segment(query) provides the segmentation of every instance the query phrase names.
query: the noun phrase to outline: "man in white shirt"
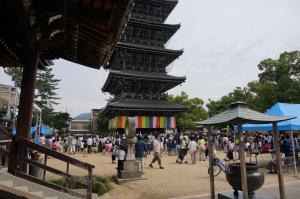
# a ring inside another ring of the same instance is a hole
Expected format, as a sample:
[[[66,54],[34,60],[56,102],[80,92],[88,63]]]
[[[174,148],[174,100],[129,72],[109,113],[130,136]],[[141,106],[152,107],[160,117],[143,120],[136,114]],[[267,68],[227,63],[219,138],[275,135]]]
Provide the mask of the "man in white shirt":
[[[92,151],[93,140],[90,135],[89,138],[87,140],[88,153],[91,153]]]
[[[161,145],[159,138],[160,139],[158,135],[155,135],[155,140],[153,142],[153,153],[154,157],[150,164],[148,165],[152,168],[154,167],[151,165],[157,161],[159,165],[159,167],[160,169],[164,169],[165,168],[161,166],[161,159],[160,157],[162,148]]]

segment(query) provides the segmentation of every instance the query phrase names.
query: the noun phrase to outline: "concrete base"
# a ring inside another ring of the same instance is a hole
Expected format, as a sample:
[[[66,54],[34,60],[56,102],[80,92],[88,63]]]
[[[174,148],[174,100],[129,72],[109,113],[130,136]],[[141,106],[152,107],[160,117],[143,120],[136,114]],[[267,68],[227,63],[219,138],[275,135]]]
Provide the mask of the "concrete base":
[[[130,160],[132,161],[125,161],[124,164],[124,169],[119,171],[118,172],[117,176],[115,176],[115,180],[116,179],[118,184],[122,182],[136,180],[141,180],[145,179],[143,176],[143,174],[141,168],[140,161]]]
[[[233,190],[232,192],[226,192],[218,193],[218,199],[243,199],[243,192],[239,191],[237,196],[233,194]],[[249,199],[275,199],[274,197],[265,195],[260,193],[255,193],[254,195],[250,196],[249,195]]]
[[[147,178],[143,176],[139,178],[133,178],[125,179],[117,178],[119,177],[115,175],[114,177],[113,175],[113,178],[116,182],[117,184],[121,184],[126,182],[140,180],[146,180]]]

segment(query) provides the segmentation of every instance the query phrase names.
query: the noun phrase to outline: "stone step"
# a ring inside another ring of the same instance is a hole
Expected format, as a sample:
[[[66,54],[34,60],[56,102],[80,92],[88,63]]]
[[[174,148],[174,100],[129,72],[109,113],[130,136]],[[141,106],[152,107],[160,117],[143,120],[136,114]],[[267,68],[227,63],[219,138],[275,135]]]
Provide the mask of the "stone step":
[[[58,197],[56,196],[52,196],[48,197],[44,197],[43,199],[58,199]]]
[[[29,191],[29,187],[27,186],[13,186],[13,188],[14,188],[21,191],[28,192]]]
[[[55,190],[32,182],[15,176],[3,171],[4,170],[0,170],[0,183],[1,185],[1,181],[5,186],[14,188],[37,196],[41,198],[50,199],[78,199],[78,197],[75,197]],[[41,196],[41,192],[43,193]]]
[[[0,184],[5,186],[12,187],[13,185],[13,181],[11,180],[2,180],[1,179]]]
[[[44,192],[42,191],[35,191],[31,192],[28,192],[31,194],[41,197],[41,198],[44,197]]]

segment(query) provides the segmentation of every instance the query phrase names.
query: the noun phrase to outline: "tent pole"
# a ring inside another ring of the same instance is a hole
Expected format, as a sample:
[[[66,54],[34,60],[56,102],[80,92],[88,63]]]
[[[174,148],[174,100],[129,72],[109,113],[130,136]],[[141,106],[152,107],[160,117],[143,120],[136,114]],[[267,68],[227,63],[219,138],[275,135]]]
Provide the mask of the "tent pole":
[[[243,135],[242,130],[242,125],[240,122],[238,125],[238,130],[239,148],[240,166],[241,173],[242,185],[243,195],[243,199],[248,199],[248,194],[247,177],[246,169],[245,156],[245,151]]]
[[[235,155],[234,159],[236,162],[238,158],[237,157],[236,143],[236,134],[235,130],[233,131],[234,137],[234,157]]]
[[[215,199],[215,189],[214,182],[213,165],[213,159],[214,159],[212,143],[212,135],[211,126],[207,126],[204,130],[205,133],[205,131],[207,132],[208,142],[209,159],[209,168],[211,168],[210,171],[209,176],[210,174],[210,193],[211,199]]]
[[[294,168],[294,176],[297,177],[297,167],[296,158],[295,149],[295,145],[294,140],[293,131],[289,131],[291,132],[292,146],[293,150],[293,154]]]
[[[280,149],[279,138],[278,140],[279,134],[277,124],[277,122],[273,122],[273,134],[275,142],[275,146],[276,162],[278,178],[279,187],[280,195],[280,199],[284,199],[286,198],[285,195],[284,181],[282,173],[281,160],[280,153]]]

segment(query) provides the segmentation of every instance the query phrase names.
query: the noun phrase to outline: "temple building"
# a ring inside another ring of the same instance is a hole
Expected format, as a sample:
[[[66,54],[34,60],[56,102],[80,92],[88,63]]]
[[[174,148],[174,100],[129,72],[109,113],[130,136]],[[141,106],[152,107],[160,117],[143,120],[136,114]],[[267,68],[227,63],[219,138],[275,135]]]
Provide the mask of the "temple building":
[[[166,92],[185,81],[187,77],[179,77],[168,75],[165,68],[169,65],[184,52],[181,50],[173,50],[165,48],[166,43],[176,32],[180,28],[179,24],[172,25],[164,23],[167,18],[178,2],[177,0],[135,0],[134,6],[131,13],[130,18],[124,31],[111,57],[109,63],[104,67],[110,71],[107,79],[102,89],[103,92],[107,92],[114,96],[100,113],[110,119],[109,126],[110,129],[124,129],[126,117],[135,117],[137,128],[141,131],[171,129],[176,128],[176,120],[175,113],[179,112],[186,111],[186,106],[177,104],[172,104],[168,102]]]

